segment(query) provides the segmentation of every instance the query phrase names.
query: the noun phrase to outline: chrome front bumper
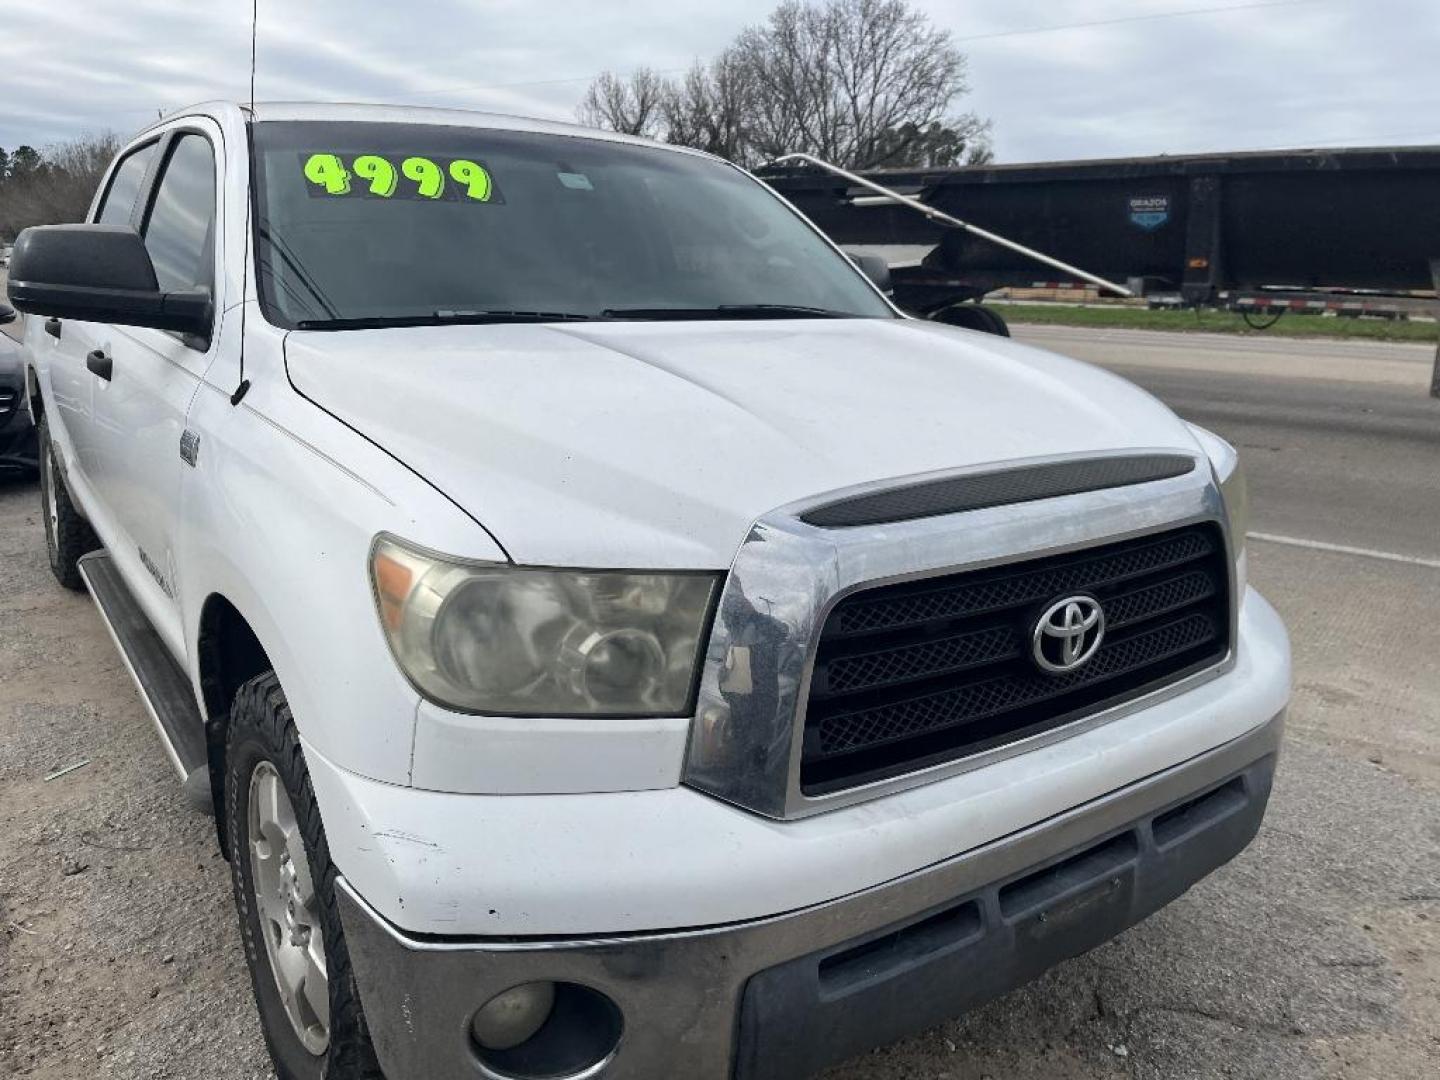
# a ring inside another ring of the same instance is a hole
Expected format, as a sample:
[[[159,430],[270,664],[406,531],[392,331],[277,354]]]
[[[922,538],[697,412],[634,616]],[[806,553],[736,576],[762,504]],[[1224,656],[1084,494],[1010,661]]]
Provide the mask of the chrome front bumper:
[[[341,878],[340,909],[366,1015],[383,1067],[390,1080],[471,1080],[485,1075],[468,1038],[469,1020],[475,1009],[505,988],[540,978],[578,983],[608,994],[624,1014],[619,1050],[599,1074],[609,1078],[792,1080],[831,1062],[955,1015],[1027,981],[1059,960],[1093,947],[1155,911],[1244,848],[1254,838],[1267,802],[1283,726],[1283,713],[1227,744],[1029,828],[882,885],[822,904],[751,922],[672,932],[586,939],[447,939],[410,937],[383,919]]]

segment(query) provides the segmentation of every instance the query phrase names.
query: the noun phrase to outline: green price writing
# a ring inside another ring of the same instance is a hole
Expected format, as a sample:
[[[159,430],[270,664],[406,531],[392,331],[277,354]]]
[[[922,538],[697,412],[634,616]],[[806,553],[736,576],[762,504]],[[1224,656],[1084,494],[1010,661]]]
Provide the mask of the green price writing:
[[[439,199],[444,193],[444,175],[439,166],[428,158],[418,157],[409,157],[402,162],[401,171],[405,177],[417,183],[417,192],[421,197],[429,199]]]
[[[478,201],[489,201],[492,190],[491,176],[484,167],[472,161],[466,160],[455,160],[449,164],[449,174],[455,181],[466,186],[466,194],[468,198]]]
[[[340,195],[350,192],[350,175],[338,156],[331,154],[317,154],[310,155],[304,166],[304,174],[310,182],[323,188],[327,194]]]
[[[372,194],[387,198],[393,195],[397,185],[397,175],[395,167],[385,158],[373,155],[361,155],[353,161],[354,174],[369,181],[369,189]]]
[[[485,167],[474,160],[456,159],[441,163],[424,156],[404,157],[397,166],[391,159],[379,155],[365,154],[355,156],[348,166],[341,156],[331,153],[313,153],[303,157],[302,170],[305,178],[312,186],[312,193],[333,196],[364,194],[387,199],[393,197],[439,200],[447,195],[447,178],[454,183],[448,187],[452,196],[480,202],[490,202],[494,194],[493,180]]]

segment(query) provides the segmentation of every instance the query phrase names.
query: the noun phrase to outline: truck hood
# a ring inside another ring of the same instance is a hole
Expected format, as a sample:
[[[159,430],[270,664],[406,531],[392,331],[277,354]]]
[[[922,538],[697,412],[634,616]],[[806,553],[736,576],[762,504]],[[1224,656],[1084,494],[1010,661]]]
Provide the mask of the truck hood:
[[[453,326],[335,332],[295,331],[286,340],[287,367],[295,389],[425,477],[487,528],[515,561],[529,564],[645,568],[725,568],[758,516],[787,503],[865,482],[1045,455],[1141,447],[1197,449],[1186,427],[1153,397],[1103,370],[1001,338],[914,320],[813,320]]]

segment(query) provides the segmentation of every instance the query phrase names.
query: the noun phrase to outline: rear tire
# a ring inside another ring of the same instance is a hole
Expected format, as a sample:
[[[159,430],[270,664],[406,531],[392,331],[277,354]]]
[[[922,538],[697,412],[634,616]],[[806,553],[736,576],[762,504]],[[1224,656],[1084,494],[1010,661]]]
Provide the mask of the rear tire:
[[[81,557],[100,548],[101,544],[90,526],[72,502],[64,481],[56,465],[55,452],[50,433],[48,418],[43,412],[38,419],[40,479],[40,488],[48,557],[52,571],[58,582],[68,589],[82,591],[85,585],[78,569],[78,562]]]
[[[230,845],[231,877],[241,936],[266,1044],[280,1080],[383,1080],[368,1032],[350,962],[335,897],[336,868],[331,861],[324,830],[296,729],[284,693],[273,673],[267,672],[242,685],[232,706],[225,759],[225,813]]]

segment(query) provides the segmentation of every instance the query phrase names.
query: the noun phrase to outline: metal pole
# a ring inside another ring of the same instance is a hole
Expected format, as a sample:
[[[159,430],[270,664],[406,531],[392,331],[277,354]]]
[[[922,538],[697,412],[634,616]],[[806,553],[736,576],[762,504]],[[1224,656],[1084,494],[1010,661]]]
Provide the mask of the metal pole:
[[[1126,297],[1135,296],[1131,290],[957,218],[915,199],[896,192],[807,153],[796,153],[779,156],[771,164],[789,161],[803,161],[817,166],[901,204],[921,212],[928,218],[954,226],[1051,267],[1065,272]]]
[[[1437,326],[1440,326],[1440,258],[1430,260],[1430,266],[1433,286],[1436,292],[1436,298],[1435,313],[1437,321]],[[1434,398],[1440,398],[1440,342],[1437,342],[1436,356],[1432,370],[1432,379],[1430,387],[1430,396]]]

